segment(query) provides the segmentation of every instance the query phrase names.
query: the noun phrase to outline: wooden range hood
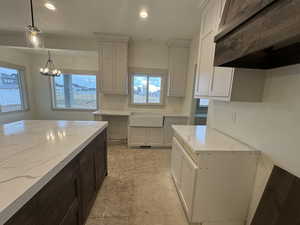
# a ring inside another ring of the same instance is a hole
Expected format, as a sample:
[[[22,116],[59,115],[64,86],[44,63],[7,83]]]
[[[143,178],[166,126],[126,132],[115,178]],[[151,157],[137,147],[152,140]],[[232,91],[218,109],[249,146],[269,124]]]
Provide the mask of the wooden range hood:
[[[225,6],[219,29],[219,33],[215,36],[216,47],[214,63],[215,66],[245,68],[268,69],[295,64],[300,63],[300,0],[227,0]]]

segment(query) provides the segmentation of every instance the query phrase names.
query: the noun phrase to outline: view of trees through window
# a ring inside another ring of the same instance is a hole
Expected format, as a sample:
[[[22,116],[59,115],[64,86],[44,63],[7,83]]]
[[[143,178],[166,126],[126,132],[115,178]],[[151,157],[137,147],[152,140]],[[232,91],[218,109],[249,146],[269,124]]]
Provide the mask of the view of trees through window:
[[[132,86],[133,92],[133,97],[132,95],[133,104],[161,104],[161,94],[162,78],[158,76],[154,76],[143,74],[135,74],[137,75],[133,75],[133,83],[132,81],[133,88]]]
[[[24,110],[25,108],[23,101],[22,87],[20,75],[21,73],[19,70],[10,68],[2,67],[0,67],[0,112],[8,112]]]
[[[65,74],[54,78],[54,83],[53,81],[54,87],[53,86],[54,94],[54,102],[55,108],[68,109],[66,108],[73,109],[90,109],[92,110],[97,109],[97,102],[96,79],[96,75],[87,75],[69,74]]]

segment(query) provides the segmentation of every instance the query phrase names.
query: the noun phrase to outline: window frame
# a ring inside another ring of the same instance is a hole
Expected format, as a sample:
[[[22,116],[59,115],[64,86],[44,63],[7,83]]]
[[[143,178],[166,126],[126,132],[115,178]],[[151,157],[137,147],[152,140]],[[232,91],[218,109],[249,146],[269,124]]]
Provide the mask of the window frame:
[[[166,89],[165,84],[166,86],[166,80],[168,72],[168,70],[158,69],[137,68],[136,68],[130,68],[129,82],[130,84],[130,105],[135,106],[164,106],[165,104]],[[147,103],[134,103],[134,95],[133,90],[134,92],[133,84],[134,80],[133,77],[138,74],[147,76],[147,80],[149,81],[149,76],[150,77],[160,77],[161,79],[161,90],[160,103],[149,103],[148,100],[149,82],[147,83]]]
[[[70,111],[87,112],[91,112],[99,110],[99,90],[98,71],[80,70],[61,69],[62,75],[83,75],[81,76],[88,75],[92,75],[96,76],[96,109],[92,109],[76,108],[58,108],[55,103],[56,99],[54,87],[54,77],[49,77],[50,88],[51,104],[51,110],[54,111]]]
[[[20,83],[20,90],[21,104],[23,107],[23,109],[19,110],[10,111],[8,112],[4,112],[0,111],[0,115],[8,114],[11,113],[15,113],[26,112],[30,111],[29,97],[28,92],[26,76],[26,67],[24,66],[19,65],[7,62],[1,61],[0,62],[0,67],[4,67],[5,68],[18,70],[19,74],[18,78]]]

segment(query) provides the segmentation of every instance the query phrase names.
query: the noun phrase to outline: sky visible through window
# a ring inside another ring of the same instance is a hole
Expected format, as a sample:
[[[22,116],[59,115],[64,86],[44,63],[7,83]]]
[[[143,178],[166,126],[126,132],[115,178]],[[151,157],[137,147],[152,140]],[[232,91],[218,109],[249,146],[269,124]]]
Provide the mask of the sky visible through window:
[[[19,71],[15,69],[6,68],[4,67],[0,67],[0,112],[5,112],[18,111],[24,109],[24,107],[22,104],[22,93],[19,75],[20,77]]]
[[[161,102],[161,92],[162,78],[157,76],[150,76],[142,74],[137,74],[133,76],[133,103],[136,104],[160,104]]]

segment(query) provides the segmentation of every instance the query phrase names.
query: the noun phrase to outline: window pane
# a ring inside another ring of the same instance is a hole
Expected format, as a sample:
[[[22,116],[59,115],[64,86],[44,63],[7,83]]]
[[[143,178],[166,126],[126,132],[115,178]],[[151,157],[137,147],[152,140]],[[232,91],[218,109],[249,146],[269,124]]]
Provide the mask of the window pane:
[[[25,107],[24,107],[22,99],[22,91],[20,79],[20,75],[19,70],[2,67],[0,67],[0,112],[10,112],[15,111],[24,110]]]
[[[199,102],[199,107],[207,107],[209,104],[209,100],[207,99],[200,99]]]
[[[136,104],[143,104],[147,103],[147,76],[143,75],[134,75],[133,78],[133,102]]]
[[[159,104],[161,99],[161,77],[149,77],[149,91],[148,102],[150,103],[154,103]]]
[[[59,77],[55,77],[54,80],[55,99],[55,103],[56,107],[60,108],[64,108],[66,107],[65,103],[64,86],[64,77],[63,75]]]
[[[57,108],[90,109],[97,109],[97,102],[96,79],[96,75],[75,75],[62,75],[59,77],[55,77],[54,80],[55,101],[55,105]]]
[[[92,109],[96,109],[97,108],[96,87],[96,76],[90,75],[72,75],[72,80],[71,101],[71,107],[74,108]]]

